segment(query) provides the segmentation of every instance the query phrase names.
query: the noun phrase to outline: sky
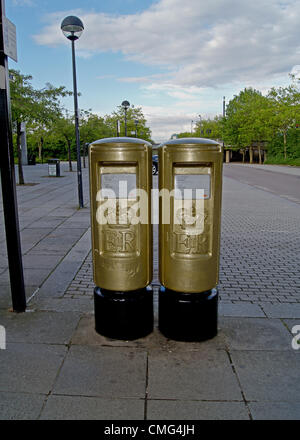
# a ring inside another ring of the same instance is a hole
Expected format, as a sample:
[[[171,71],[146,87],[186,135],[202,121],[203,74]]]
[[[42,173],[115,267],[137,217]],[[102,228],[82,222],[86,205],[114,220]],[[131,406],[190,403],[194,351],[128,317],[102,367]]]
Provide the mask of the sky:
[[[191,130],[197,120],[222,114],[224,95],[227,102],[246,87],[253,87],[265,93],[272,87],[283,87],[292,83],[288,73],[297,71],[300,64],[300,39],[299,34],[300,12],[300,0],[122,0],[6,0],[6,16],[17,26],[18,64],[10,59],[9,67],[33,76],[33,85],[37,88],[43,88],[48,81],[55,86],[64,86],[73,91],[70,41],[65,38],[60,29],[61,22],[67,15],[76,15],[83,21],[85,29],[81,37],[76,43],[77,76],[80,108],[103,116],[112,112],[125,100],[142,109],[155,142],[162,142],[170,138],[173,134]],[[69,110],[73,112],[73,100],[67,97],[62,104]]]

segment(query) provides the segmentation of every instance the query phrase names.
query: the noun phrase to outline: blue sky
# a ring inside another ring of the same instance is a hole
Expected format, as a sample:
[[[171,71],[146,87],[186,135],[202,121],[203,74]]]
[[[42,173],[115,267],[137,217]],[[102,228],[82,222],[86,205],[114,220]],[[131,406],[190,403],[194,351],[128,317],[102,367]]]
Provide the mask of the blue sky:
[[[63,18],[69,15],[78,15],[85,23],[85,31],[76,44],[78,89],[81,93],[79,100],[80,108],[89,109],[100,115],[109,114],[125,99],[136,106],[141,106],[146,117],[154,140],[158,142],[166,140],[174,133],[191,129],[191,120],[196,121],[199,116],[211,117],[222,112],[222,100],[225,95],[227,101],[245,87],[253,86],[265,93],[271,86],[284,86],[292,83],[288,75],[295,65],[300,64],[300,45],[299,32],[300,0],[264,0],[253,2],[242,0],[184,0],[84,0],[6,0],[6,16],[17,26],[18,63],[10,61],[9,65],[25,74],[32,74],[35,87],[43,87],[47,81],[56,86],[63,85],[72,91],[71,43],[61,34],[60,25]],[[71,99],[64,101],[64,105],[72,112],[73,104]]]

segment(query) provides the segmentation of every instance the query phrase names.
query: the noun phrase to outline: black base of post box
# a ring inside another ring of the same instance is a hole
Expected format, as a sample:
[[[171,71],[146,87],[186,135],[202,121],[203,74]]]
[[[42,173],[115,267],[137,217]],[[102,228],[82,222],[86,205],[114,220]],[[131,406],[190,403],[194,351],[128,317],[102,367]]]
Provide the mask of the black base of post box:
[[[97,333],[110,338],[124,340],[133,340],[146,336],[153,331],[153,293],[151,288],[145,288],[128,292],[112,291],[96,287],[94,291],[95,319],[95,329]]]
[[[173,291],[165,288],[162,285],[159,292],[159,329],[163,335],[168,338],[180,341],[195,342],[210,339],[217,335],[218,313],[218,292],[216,288],[210,290],[205,292],[197,293],[185,293]]]

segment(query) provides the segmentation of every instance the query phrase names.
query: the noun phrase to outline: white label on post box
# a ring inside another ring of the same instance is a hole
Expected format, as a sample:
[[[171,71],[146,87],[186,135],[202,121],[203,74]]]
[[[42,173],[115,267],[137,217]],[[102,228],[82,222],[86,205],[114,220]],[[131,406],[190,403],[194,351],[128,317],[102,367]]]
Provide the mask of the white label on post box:
[[[132,198],[136,198],[136,174],[130,173],[111,173],[107,174],[103,173],[101,176],[101,190],[111,190],[115,194],[115,198],[123,199]]]
[[[180,190],[182,195],[175,193],[175,199],[181,198],[197,200],[202,199],[209,199],[211,191],[210,176],[209,174],[199,174],[197,175],[193,174],[187,175],[189,174],[175,174],[175,190]]]
[[[175,234],[183,236],[194,236],[203,234],[205,227],[205,200],[210,199],[211,195],[211,167],[199,164],[195,166],[183,166],[179,165],[174,167],[174,187],[175,191],[174,196],[174,210],[173,217]]]

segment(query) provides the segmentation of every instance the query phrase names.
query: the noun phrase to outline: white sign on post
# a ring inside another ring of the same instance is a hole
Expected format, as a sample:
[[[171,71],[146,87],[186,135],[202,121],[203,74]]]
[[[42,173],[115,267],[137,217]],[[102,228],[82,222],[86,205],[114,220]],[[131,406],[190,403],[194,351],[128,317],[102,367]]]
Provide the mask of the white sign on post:
[[[2,19],[3,19],[4,47],[4,51],[5,55],[17,62],[17,46],[16,31],[16,27],[7,17],[3,16]]]

